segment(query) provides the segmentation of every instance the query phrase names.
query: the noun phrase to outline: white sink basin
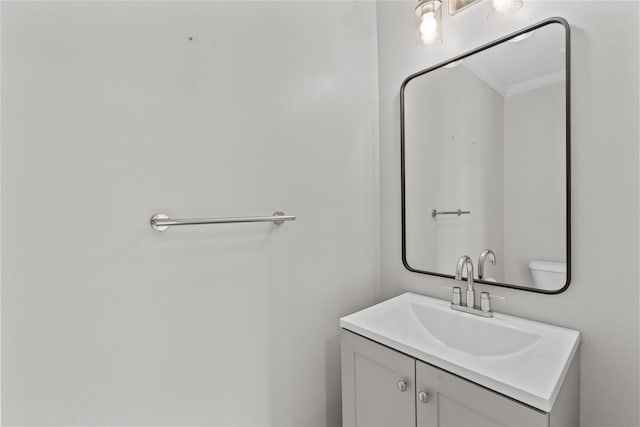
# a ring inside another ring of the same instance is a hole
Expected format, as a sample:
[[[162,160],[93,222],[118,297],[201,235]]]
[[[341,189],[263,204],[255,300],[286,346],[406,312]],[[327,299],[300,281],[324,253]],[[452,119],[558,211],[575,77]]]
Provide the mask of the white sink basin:
[[[445,346],[471,355],[483,357],[502,357],[512,355],[536,345],[543,337],[538,333],[532,332],[505,324],[499,321],[480,321],[474,316],[464,316],[453,310],[442,310],[439,305],[424,305],[411,302],[411,303],[398,306],[395,311],[409,311],[409,315],[413,317],[425,331]],[[400,312],[391,315],[402,316]]]
[[[549,413],[579,344],[580,335],[578,331],[497,313],[491,319],[451,310],[450,302],[410,293],[399,296],[340,319],[341,327],[371,339],[537,408]]]

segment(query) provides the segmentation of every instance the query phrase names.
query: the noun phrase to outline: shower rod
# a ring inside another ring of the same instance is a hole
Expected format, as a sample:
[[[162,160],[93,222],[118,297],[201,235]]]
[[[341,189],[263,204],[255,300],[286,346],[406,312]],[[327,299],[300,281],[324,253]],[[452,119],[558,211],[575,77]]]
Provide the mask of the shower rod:
[[[212,218],[199,218],[171,219],[167,214],[157,214],[152,217],[150,221],[152,228],[157,231],[166,231],[170,226],[192,225],[215,224],[243,223],[258,222],[272,222],[277,225],[281,225],[284,221],[292,221],[296,219],[296,216],[286,215],[280,211],[275,211],[272,216],[250,217],[234,217]]]

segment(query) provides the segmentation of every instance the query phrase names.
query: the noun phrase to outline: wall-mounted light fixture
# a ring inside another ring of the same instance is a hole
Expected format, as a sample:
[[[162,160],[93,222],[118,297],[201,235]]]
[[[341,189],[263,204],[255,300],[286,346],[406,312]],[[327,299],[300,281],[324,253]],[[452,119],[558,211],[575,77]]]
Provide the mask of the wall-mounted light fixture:
[[[421,0],[415,10],[416,24],[418,43],[426,46],[442,43],[442,0]]]
[[[526,32],[528,33],[521,34],[511,39],[507,40],[507,42],[512,43],[516,43],[524,40],[527,39],[533,35],[533,32]]]
[[[492,0],[492,4],[490,12],[488,18],[490,19],[501,16],[507,16],[513,13],[522,7],[523,1],[521,0]]]
[[[428,47],[442,43],[443,39],[443,29],[442,18],[443,0],[419,0],[418,6],[415,9],[415,19],[417,42],[420,47]],[[508,16],[520,8],[523,4],[523,0],[490,0],[491,6],[488,16],[489,20],[500,16]],[[451,17],[473,5],[482,3],[482,0],[448,0],[448,12]]]
[[[458,13],[472,5],[480,1],[481,0],[449,0],[449,13],[450,15],[454,15]]]

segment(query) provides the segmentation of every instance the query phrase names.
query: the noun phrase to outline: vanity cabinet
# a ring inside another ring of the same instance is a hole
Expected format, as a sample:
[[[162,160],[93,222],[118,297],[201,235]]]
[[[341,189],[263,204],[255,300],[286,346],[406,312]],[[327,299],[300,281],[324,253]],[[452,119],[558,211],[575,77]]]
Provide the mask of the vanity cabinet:
[[[343,330],[341,339],[343,419],[343,426],[378,427],[416,427],[415,374],[415,359],[352,333]]]
[[[417,426],[421,427],[442,426],[481,426],[485,427],[504,426],[548,426],[548,414],[539,411],[442,370],[420,361],[416,361],[416,398]],[[424,402],[420,401],[420,397],[428,396],[428,400]]]
[[[577,365],[575,359],[551,413],[536,409],[438,368],[343,329],[341,341],[343,412],[343,427],[388,427],[495,426],[569,427],[578,425],[577,406]]]

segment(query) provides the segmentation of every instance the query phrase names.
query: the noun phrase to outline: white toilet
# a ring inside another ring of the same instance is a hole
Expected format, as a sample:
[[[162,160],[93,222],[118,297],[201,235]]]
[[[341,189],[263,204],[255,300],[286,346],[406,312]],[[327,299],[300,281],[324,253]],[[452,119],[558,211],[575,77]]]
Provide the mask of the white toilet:
[[[533,279],[534,287],[538,289],[549,290],[557,290],[563,287],[566,282],[566,262],[554,262],[548,261],[532,260],[529,264],[529,269]]]

